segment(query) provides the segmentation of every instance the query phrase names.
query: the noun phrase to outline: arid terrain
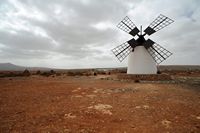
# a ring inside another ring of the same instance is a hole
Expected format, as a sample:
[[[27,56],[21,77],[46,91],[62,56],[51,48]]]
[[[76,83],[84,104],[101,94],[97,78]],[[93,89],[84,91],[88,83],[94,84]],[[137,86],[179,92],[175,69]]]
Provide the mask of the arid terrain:
[[[26,133],[32,132],[53,133],[91,133],[95,132],[99,133],[132,133],[136,132],[141,133],[200,133],[200,74],[194,73],[186,74],[182,73],[178,74],[174,74],[172,80],[166,81],[152,81],[120,80],[116,78],[116,74],[110,74],[78,75],[55,74],[50,76],[34,75],[28,76],[4,77],[0,78],[0,132],[3,133],[15,132]]]

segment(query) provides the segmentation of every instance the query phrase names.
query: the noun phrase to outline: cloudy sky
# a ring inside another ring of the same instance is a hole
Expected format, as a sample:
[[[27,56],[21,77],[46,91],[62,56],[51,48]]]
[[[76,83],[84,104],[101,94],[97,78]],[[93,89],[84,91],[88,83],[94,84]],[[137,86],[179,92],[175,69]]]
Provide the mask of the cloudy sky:
[[[171,57],[161,64],[175,65],[180,64],[195,65],[200,65],[200,0],[0,0],[0,63],[7,62],[25,66],[36,66],[62,68],[115,67],[127,66],[127,59],[120,63],[112,53],[111,49],[127,41],[131,36],[117,28],[116,25],[127,15],[138,27],[141,25],[146,28],[159,14],[163,14],[174,20],[175,22],[149,37],[153,40],[173,53]]]

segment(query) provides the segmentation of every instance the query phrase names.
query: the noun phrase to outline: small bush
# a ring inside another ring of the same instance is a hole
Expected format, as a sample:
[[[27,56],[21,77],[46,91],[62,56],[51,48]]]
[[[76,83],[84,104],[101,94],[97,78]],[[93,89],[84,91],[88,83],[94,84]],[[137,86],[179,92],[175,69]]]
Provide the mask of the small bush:
[[[40,74],[43,76],[44,76],[48,77],[53,74],[49,73],[51,72],[44,72]]]
[[[40,75],[41,73],[41,71],[39,69],[36,73],[36,75]]]
[[[23,71],[25,72],[15,72],[17,71],[13,72],[9,72],[0,74],[0,77],[4,78],[5,77],[20,77],[25,76],[29,76],[32,74],[27,70]]]
[[[141,82],[137,79],[133,81],[136,83],[138,83]]]
[[[161,74],[161,71],[159,70],[158,69],[157,74]]]
[[[66,73],[68,74],[66,75],[70,76],[74,76],[76,75],[72,72],[70,71]]]
[[[61,73],[56,73],[56,76],[61,76]]]
[[[66,74],[69,76],[84,76],[85,75],[84,72],[78,72],[80,71],[74,72],[70,71]]]
[[[50,72],[51,74],[55,74],[56,72],[54,70],[50,70]]]
[[[83,76],[84,75],[83,72],[75,72],[75,75],[78,76]]]

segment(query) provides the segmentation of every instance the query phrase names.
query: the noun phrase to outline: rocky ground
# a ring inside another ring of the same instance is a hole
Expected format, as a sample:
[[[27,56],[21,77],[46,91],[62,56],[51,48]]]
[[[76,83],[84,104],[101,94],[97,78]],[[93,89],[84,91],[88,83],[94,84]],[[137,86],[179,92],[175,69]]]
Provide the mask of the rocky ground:
[[[0,132],[4,133],[13,132],[41,132],[48,133],[53,132],[66,133],[70,132],[75,133],[91,133],[95,132],[106,133],[134,133],[132,132],[145,133],[196,133],[200,133],[200,84],[195,80],[195,84],[191,83],[184,83],[184,78],[179,82],[143,82],[137,83],[117,80],[113,80],[113,78],[100,76],[58,76],[52,77],[33,76],[29,77],[0,78]]]

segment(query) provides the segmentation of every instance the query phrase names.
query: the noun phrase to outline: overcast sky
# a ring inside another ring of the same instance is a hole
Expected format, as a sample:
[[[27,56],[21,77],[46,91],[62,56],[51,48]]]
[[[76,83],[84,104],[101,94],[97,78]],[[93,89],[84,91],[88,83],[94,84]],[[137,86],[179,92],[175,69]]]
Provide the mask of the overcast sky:
[[[174,65],[180,64],[193,65],[200,65],[200,0],[0,0],[0,62],[8,62],[25,66],[36,66],[62,68],[75,68],[116,67],[127,66],[127,60],[124,60],[121,64],[112,53],[111,49],[127,41],[131,36],[116,27],[117,24],[127,15],[138,27],[142,24],[145,29],[159,14],[165,15],[174,20],[176,22],[148,37],[173,53],[174,54],[161,64]]]

